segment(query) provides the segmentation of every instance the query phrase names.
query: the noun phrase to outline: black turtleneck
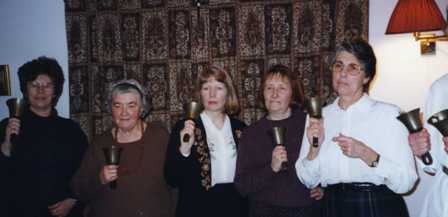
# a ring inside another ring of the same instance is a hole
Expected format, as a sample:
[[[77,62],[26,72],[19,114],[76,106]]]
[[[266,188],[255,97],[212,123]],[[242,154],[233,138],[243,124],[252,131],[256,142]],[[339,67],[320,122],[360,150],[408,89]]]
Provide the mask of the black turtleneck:
[[[37,216],[41,217],[46,216],[50,216],[48,212],[48,206],[58,202],[67,198],[72,198],[71,191],[69,185],[72,176],[78,168],[88,143],[87,138],[77,123],[71,120],[58,116],[56,110],[52,110],[50,117],[43,117],[39,116],[27,109],[20,118],[21,122],[20,132],[13,147],[10,157],[5,157],[0,153],[0,182],[6,182],[10,195],[7,200],[9,200],[9,208],[13,209],[12,216]],[[4,141],[5,131],[8,120],[6,119],[0,123],[0,141]]]

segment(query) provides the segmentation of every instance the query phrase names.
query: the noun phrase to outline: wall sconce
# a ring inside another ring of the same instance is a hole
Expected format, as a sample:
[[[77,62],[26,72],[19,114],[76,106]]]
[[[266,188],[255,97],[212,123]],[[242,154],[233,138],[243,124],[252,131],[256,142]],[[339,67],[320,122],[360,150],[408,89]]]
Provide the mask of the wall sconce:
[[[435,54],[436,41],[448,41],[448,33],[446,29],[446,23],[436,3],[432,0],[399,0],[390,18],[387,29],[385,34],[413,33],[416,41],[420,41],[421,54]],[[442,30],[445,29],[444,35],[438,35],[427,33],[422,34],[421,32],[430,31]]]

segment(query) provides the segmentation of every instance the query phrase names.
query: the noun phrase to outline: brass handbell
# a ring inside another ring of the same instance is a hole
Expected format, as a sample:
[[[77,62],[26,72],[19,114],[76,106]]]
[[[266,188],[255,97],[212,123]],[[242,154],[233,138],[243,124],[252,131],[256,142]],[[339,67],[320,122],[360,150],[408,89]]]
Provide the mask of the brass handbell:
[[[187,120],[192,120],[194,121],[199,115],[202,109],[201,105],[197,102],[193,101],[185,105],[186,117]],[[183,138],[183,142],[188,142],[189,140],[191,135],[187,134],[185,134]]]
[[[278,145],[285,146],[286,128],[284,127],[273,127],[272,130],[274,141],[275,145],[278,146]],[[287,168],[286,162],[283,162],[281,166],[281,170],[283,171],[288,169]]]
[[[11,117],[20,118],[22,114],[23,110],[23,102],[22,98],[11,98],[6,101],[9,111],[9,116]]]
[[[321,119],[322,117],[322,103],[320,97],[316,96],[314,96],[309,98],[306,104],[307,104],[307,110],[311,118]],[[314,147],[318,147],[318,138],[313,136],[312,141],[312,146]]]
[[[115,145],[113,145],[109,147],[102,148],[104,155],[106,163],[106,165],[119,165],[122,151],[123,150],[122,148]],[[117,185],[117,183],[115,179],[114,181],[110,182],[110,188],[112,189],[116,189]]]
[[[416,109],[406,112],[401,113],[397,118],[399,121],[403,123],[410,133],[415,133],[420,131],[423,129],[423,125],[421,120],[420,117],[420,110],[421,109],[417,108]],[[428,151],[422,155],[422,162],[426,165],[431,165],[433,161],[432,157]]]
[[[435,127],[444,137],[448,136],[448,109],[445,109],[431,116],[427,121],[427,122]]]

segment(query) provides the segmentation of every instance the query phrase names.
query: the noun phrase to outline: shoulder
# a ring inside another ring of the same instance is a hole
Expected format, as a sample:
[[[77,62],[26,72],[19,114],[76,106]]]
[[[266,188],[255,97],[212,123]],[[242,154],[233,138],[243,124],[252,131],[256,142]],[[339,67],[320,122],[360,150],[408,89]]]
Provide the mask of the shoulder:
[[[154,121],[152,122],[146,122],[147,126],[147,132],[151,133],[158,133],[166,135],[168,135],[168,132],[164,124],[160,121]]]
[[[379,113],[383,116],[396,118],[400,113],[401,109],[397,105],[381,101],[376,100],[372,100],[372,106],[371,108],[374,112],[378,112]]]
[[[245,128],[247,126],[244,122],[239,119],[229,116],[230,122],[232,126],[232,128]]]
[[[446,89],[446,87],[448,84],[448,74],[445,74],[445,75],[441,77],[435,81],[433,83],[431,86],[431,91],[436,91],[442,89]]]

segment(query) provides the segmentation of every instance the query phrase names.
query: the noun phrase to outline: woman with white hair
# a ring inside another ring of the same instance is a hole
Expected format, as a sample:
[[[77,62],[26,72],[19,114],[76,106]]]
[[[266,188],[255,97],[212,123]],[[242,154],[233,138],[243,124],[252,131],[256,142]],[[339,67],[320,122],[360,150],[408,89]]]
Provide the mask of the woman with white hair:
[[[72,181],[73,190],[77,196],[89,206],[86,217],[105,217],[142,216],[167,217],[172,216],[171,195],[163,176],[163,167],[165,159],[166,144],[168,143],[168,131],[158,123],[146,123],[143,119],[149,109],[144,90],[136,80],[123,80],[112,85],[109,100],[111,108],[113,121],[116,126],[93,140],[93,144],[89,147],[79,170]],[[119,165],[106,165],[103,149],[115,145],[122,149]],[[109,187],[109,183],[117,181],[118,183],[115,189]]]

